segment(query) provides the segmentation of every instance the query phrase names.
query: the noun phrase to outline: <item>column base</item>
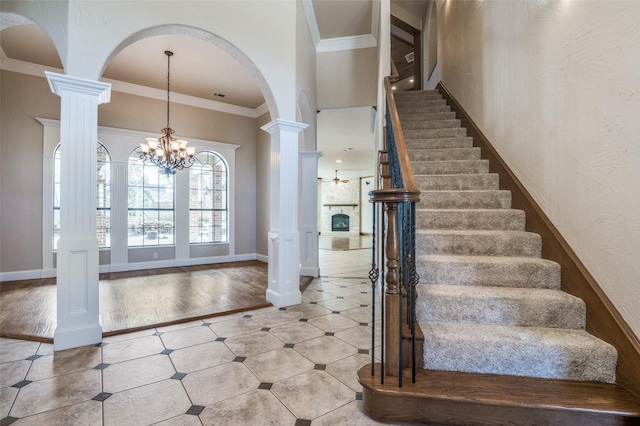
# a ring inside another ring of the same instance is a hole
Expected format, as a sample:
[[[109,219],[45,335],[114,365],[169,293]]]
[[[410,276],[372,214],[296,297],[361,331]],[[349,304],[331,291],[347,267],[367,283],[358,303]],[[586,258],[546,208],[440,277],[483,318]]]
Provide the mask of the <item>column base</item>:
[[[306,267],[302,266],[300,270],[300,275],[303,276],[319,277],[320,271],[321,270],[317,267]]]
[[[298,290],[290,292],[283,293],[279,293],[269,288],[266,292],[266,299],[275,306],[279,308],[289,306],[296,305],[301,303],[301,292]]]
[[[78,327],[72,327],[63,329],[57,328],[54,334],[54,351],[58,351],[78,347],[100,343],[102,340],[102,328],[100,324],[95,324]]]

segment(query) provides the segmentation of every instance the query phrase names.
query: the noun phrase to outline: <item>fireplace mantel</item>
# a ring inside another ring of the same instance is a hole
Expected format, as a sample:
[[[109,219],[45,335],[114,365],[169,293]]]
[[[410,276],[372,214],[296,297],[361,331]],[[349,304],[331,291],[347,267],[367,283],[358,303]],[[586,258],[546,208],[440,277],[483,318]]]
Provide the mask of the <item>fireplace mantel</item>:
[[[354,208],[358,206],[358,204],[323,204],[323,206],[325,206],[329,207],[330,210],[331,208],[332,207],[350,207]]]

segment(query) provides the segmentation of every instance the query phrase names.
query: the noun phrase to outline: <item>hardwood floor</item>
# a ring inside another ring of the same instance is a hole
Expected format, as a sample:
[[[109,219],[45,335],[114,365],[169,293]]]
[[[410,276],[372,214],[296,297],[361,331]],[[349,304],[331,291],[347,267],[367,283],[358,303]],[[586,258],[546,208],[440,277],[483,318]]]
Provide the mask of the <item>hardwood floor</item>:
[[[104,336],[218,315],[270,306],[265,297],[267,286],[267,264],[256,261],[241,262],[105,274],[100,275],[100,310]],[[55,277],[50,279],[4,282],[0,284],[0,336],[51,342],[56,324],[56,296]]]
[[[214,316],[271,306],[265,298],[268,279],[267,264],[257,261],[240,262],[100,274],[100,310],[103,335],[107,336]],[[56,325],[56,278],[16,281],[0,283],[0,336],[51,343]],[[371,237],[336,237],[322,236],[320,244],[321,273],[325,276],[350,276],[367,277],[368,270],[353,271],[353,265],[345,265],[342,250],[353,250],[371,247]],[[358,250],[357,258],[370,259],[370,250]],[[312,277],[300,277],[301,291],[310,283]]]

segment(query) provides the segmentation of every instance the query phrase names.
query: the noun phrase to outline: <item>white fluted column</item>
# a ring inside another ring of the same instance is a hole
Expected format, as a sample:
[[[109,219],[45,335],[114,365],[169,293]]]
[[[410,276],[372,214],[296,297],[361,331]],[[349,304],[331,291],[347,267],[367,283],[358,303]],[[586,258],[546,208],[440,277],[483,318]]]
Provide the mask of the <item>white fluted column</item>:
[[[57,271],[57,325],[54,335],[54,351],[98,343],[103,339],[99,315],[99,245],[96,235],[97,115],[98,105],[110,101],[110,84],[53,73],[45,72],[52,91],[61,98],[60,137],[61,144],[60,209],[60,238],[58,242]]]
[[[308,126],[306,124],[277,119],[260,128],[271,134],[270,216],[270,224],[268,248],[268,286],[266,297],[274,306],[281,307],[298,304],[302,301],[299,286],[300,256],[298,221],[298,133]]]
[[[317,224],[318,208],[318,158],[322,156],[322,153],[318,151],[304,151],[299,154],[301,159],[302,203],[300,233],[301,266],[300,275],[306,276],[319,277],[318,245],[318,228]]]

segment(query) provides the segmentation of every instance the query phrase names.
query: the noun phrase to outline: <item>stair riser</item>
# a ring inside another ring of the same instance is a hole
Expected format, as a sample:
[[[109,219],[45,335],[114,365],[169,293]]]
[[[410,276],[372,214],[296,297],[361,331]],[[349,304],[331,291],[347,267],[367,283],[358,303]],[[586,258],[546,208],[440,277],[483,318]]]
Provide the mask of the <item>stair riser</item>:
[[[408,109],[402,111],[398,111],[399,116],[402,121],[407,118],[419,120],[424,119],[430,119],[428,118],[431,114],[438,113],[451,113],[451,106],[444,104],[446,105],[439,105],[431,107],[422,107],[415,109],[408,108]]]
[[[418,321],[441,322],[456,322],[518,326],[576,329],[584,329],[586,318],[586,307],[583,301],[560,291],[546,290],[522,290],[514,292],[509,288],[503,288],[504,294],[500,294],[492,288],[483,287],[479,289],[469,288],[473,290],[489,289],[488,292],[471,291],[462,293],[454,292],[450,293],[438,290],[432,291],[433,287],[444,288],[450,287],[461,288],[454,286],[441,286],[419,285],[417,289],[416,313]]]
[[[416,186],[422,191],[447,190],[499,190],[499,178],[497,174],[460,175],[419,175],[415,176]]]
[[[420,202],[416,204],[416,208],[423,209],[427,208],[434,209],[508,209],[511,207],[511,193],[507,191],[494,190],[490,191],[461,191],[457,190],[445,191],[429,191],[423,188],[420,198]]]
[[[525,227],[525,215],[523,211],[519,210],[503,209],[481,210],[424,210],[420,209],[416,211],[416,228],[421,229],[482,230],[501,230],[524,231]]]
[[[409,150],[408,154],[411,162],[418,161],[445,161],[468,160],[473,160],[480,159],[481,153],[480,148],[458,148],[456,149],[441,149],[419,150]]]
[[[396,104],[398,112],[410,111],[413,112],[422,112],[420,111],[415,111],[416,108],[440,106],[446,105],[446,100],[442,99],[432,99],[430,100],[426,100],[396,101]]]
[[[467,136],[467,128],[444,128],[442,129],[434,129],[412,130],[404,130],[405,139],[424,139],[447,138],[458,138]]]
[[[531,258],[527,259],[514,258],[494,259],[484,259],[476,257],[422,256],[417,263],[416,270],[420,277],[420,284],[436,284],[470,286],[483,286],[525,288],[560,289],[561,283],[561,272],[560,267],[557,263],[542,259]]]
[[[416,251],[421,254],[448,255],[498,256],[524,256],[539,257],[541,253],[541,239],[539,235],[530,233],[519,233],[507,232],[494,234],[460,233],[451,233],[424,231],[418,231],[416,235]]]
[[[456,113],[449,111],[446,106],[442,111],[435,112],[428,114],[404,114],[400,115],[400,119],[404,129],[405,123],[416,122],[430,121],[439,120],[449,120],[456,119]]]
[[[417,175],[432,175],[455,174],[487,174],[489,171],[489,164],[488,160],[469,160],[465,161],[433,161],[413,162],[412,165],[413,173]]]
[[[413,139],[405,138],[405,142],[408,150],[418,150],[441,149],[448,149],[469,148],[473,147],[473,142],[472,138],[466,137],[462,137],[460,138],[446,138],[424,139]]]
[[[418,121],[412,121],[402,122],[402,128],[404,132],[411,130],[434,129],[456,128],[460,128],[460,120],[454,119],[450,119],[448,120],[440,120]]]
[[[442,95],[436,90],[431,90],[427,91],[418,91],[400,92],[394,93],[394,97],[396,102],[403,101],[419,99],[430,99],[434,98],[438,99],[442,99]]]
[[[424,368],[435,370],[470,372],[570,380],[595,381],[610,383],[615,382],[615,370],[617,355],[614,348],[601,342],[596,342],[592,336],[580,345],[571,345],[536,334],[536,329],[531,329],[530,335],[519,339],[497,339],[501,336],[478,336],[477,340],[461,334],[449,334],[445,335],[437,330],[431,330],[430,323],[424,322],[420,324],[425,336],[424,351]]]

